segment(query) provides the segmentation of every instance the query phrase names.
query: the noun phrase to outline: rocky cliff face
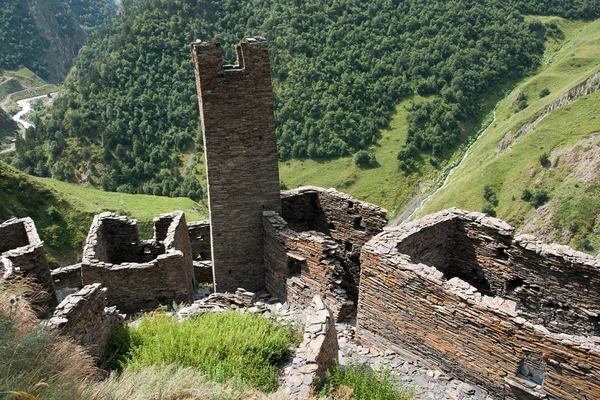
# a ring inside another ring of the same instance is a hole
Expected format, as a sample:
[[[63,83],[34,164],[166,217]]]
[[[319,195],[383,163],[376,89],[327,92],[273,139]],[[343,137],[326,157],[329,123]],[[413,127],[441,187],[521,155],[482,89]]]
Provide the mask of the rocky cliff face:
[[[53,83],[61,81],[65,78],[70,68],[72,59],[77,55],[79,50],[85,42],[86,36],[85,32],[78,22],[74,13],[61,0],[48,0],[44,1],[36,0],[25,0],[22,6],[27,7],[33,19],[38,35],[44,40],[45,44],[44,48],[39,53],[45,62],[48,70],[48,81]]]

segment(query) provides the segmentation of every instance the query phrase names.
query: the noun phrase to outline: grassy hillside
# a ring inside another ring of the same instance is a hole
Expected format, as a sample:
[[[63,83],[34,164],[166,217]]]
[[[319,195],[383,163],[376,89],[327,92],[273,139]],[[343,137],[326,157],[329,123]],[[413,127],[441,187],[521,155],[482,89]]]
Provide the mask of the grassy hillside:
[[[35,222],[41,237],[45,242],[47,251],[53,260],[62,265],[74,262],[80,257],[83,244],[94,215],[103,211],[111,211],[137,219],[144,239],[152,236],[152,219],[160,214],[178,210],[184,211],[188,222],[203,219],[208,215],[205,207],[186,198],[169,198],[144,195],[134,195],[118,193],[111,193],[47,179],[33,178],[0,161],[0,221],[15,217],[30,216]]]
[[[549,104],[600,70],[600,20],[591,23],[571,22],[556,18],[552,19],[565,35],[548,43],[543,69],[536,75],[523,81],[498,105],[496,121],[476,144],[471,154],[449,180],[449,184],[427,202],[416,217],[452,206],[479,211],[488,203],[487,210],[525,231],[537,234],[545,239],[558,241],[594,253],[600,244],[596,236],[598,226],[597,219],[600,212],[600,200],[598,196],[600,160],[597,156],[597,135],[600,130],[600,92],[585,96],[573,103],[553,111],[532,130],[516,140],[512,140],[507,148],[499,145],[525,125],[535,120]],[[491,202],[483,198],[485,185],[494,195]],[[518,111],[522,93],[527,105],[522,111]],[[550,94],[542,97],[543,91]]]

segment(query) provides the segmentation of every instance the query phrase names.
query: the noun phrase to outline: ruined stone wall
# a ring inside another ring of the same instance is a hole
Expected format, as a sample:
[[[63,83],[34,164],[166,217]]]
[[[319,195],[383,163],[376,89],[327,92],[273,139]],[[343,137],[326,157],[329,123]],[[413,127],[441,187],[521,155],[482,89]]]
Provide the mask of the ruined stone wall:
[[[4,251],[0,253],[0,257],[10,261],[12,274],[30,280],[36,288],[28,298],[34,307],[38,316],[43,317],[49,309],[57,305],[56,295],[44,249],[43,244],[38,235],[34,222],[29,218],[13,219],[0,224],[0,243]]]
[[[84,258],[95,259],[104,262],[117,264],[123,262],[125,258],[132,258],[143,252],[143,249],[137,249],[139,241],[139,234],[137,224],[134,220],[130,220],[124,216],[120,216],[107,212],[95,216],[88,235],[84,249]]]
[[[306,315],[304,335],[304,340],[295,352],[292,365],[285,370],[284,385],[288,387],[287,392],[289,399],[300,399],[310,397],[312,390],[321,388],[328,369],[336,366],[339,361],[339,349],[336,329],[332,313],[325,305],[319,295],[315,296],[310,306],[306,311]]]
[[[289,228],[297,232],[310,231],[320,232],[331,237],[339,246],[335,254],[344,270],[342,285],[354,303],[358,300],[358,289],[360,277],[360,251],[364,244],[375,235],[381,232],[387,223],[386,210],[369,203],[360,201],[347,194],[339,192],[334,189],[324,189],[319,187],[307,186],[282,193],[282,217],[288,224]]]
[[[192,258],[194,267],[195,279],[197,283],[213,283],[212,261],[210,231],[210,221],[200,221],[188,223],[188,230],[191,243]]]
[[[183,268],[185,275],[185,281],[189,287],[189,289],[193,294],[195,279],[190,238],[184,213],[182,211],[169,214],[162,215],[155,221],[160,221],[164,219],[171,220],[164,240],[164,245],[166,253],[173,253],[177,251],[182,252],[184,260]]]
[[[195,68],[206,162],[211,230],[212,255],[214,266],[215,287],[220,291],[235,291],[239,286],[255,292],[265,287],[265,271],[263,263],[262,214],[264,210],[281,211],[277,154],[270,68],[267,43],[261,38],[248,38],[237,47],[238,65],[223,67],[221,47],[218,43],[198,42],[192,44],[192,52]]]
[[[397,231],[397,252],[410,256],[413,263],[423,263],[437,268],[449,279],[457,277],[468,282],[483,294],[503,297],[515,301],[524,317],[546,326],[552,331],[561,332],[567,329],[574,333],[585,335],[600,333],[600,262],[586,254],[574,251],[566,246],[544,244],[530,236],[514,236],[514,228],[502,221],[475,213],[469,213],[454,209],[429,216],[420,221],[403,225]]]
[[[99,282],[106,286],[108,303],[116,306],[125,313],[154,308],[162,301],[192,302],[194,290],[194,268],[192,262],[192,253],[189,236],[184,214],[180,211],[159,216],[155,221],[155,237],[150,241],[138,241],[136,222],[109,213],[100,215],[95,218],[88,236],[81,266],[82,283],[85,285]],[[116,236],[121,240],[131,240],[127,246],[114,247],[115,239],[109,235],[119,226],[124,227],[123,233]],[[147,250],[140,256],[139,249],[145,246]],[[163,253],[157,254],[150,249],[161,249]],[[103,260],[120,260],[119,264]],[[112,254],[111,251],[121,251],[125,253]],[[103,229],[104,224],[108,224],[109,228]],[[130,263],[125,260],[136,260]]]
[[[336,320],[342,320],[355,310],[355,305],[342,285],[343,281],[344,271],[336,256],[339,246],[331,237],[319,232],[311,231],[299,233],[289,229],[286,222],[277,213],[266,211],[263,218],[265,247],[264,258],[266,270],[266,284],[269,292],[283,301],[302,306],[309,306],[315,295],[320,295],[325,303],[333,312]]]
[[[361,342],[421,358],[438,366],[454,376],[482,385],[495,398],[533,399],[545,395],[550,399],[590,399],[600,397],[600,340],[593,331],[596,295],[588,293],[595,287],[598,266],[592,258],[562,246],[543,245],[531,238],[513,237],[515,231],[504,222],[480,214],[449,210],[380,234],[363,247],[361,282],[357,318],[357,334]],[[450,245],[439,245],[436,228],[438,222],[449,227],[450,221],[455,221],[456,231],[447,235]],[[420,263],[429,240],[432,244],[428,251],[442,250],[448,259],[432,257],[438,268]],[[566,311],[554,313],[551,319],[541,304],[552,297],[567,307]],[[585,304],[588,315],[576,317]],[[570,310],[580,310],[573,313],[573,322],[569,327]],[[415,256],[412,260],[410,245],[414,245]],[[483,286],[480,277],[489,285]],[[521,280],[515,285],[516,275]],[[524,295],[514,295],[521,290]]]
[[[107,300],[109,304],[114,305],[123,312],[131,312],[155,309],[161,301],[191,302],[193,298],[193,286],[184,267],[185,259],[182,252],[177,251],[161,255],[149,263],[139,263],[109,264],[100,262],[92,263],[86,260],[82,261],[82,273],[84,285],[100,282],[107,288]]]
[[[9,250],[29,245],[29,240],[25,226],[24,220],[19,220],[13,219],[0,224],[0,236],[2,239],[0,242],[0,253],[3,253]]]
[[[122,321],[115,308],[106,309],[106,289],[101,287],[100,283],[84,286],[79,292],[67,296],[57,307],[52,318],[48,322],[49,327],[56,330],[62,335],[72,338],[75,342],[86,348],[93,357],[100,358],[104,352],[108,339],[114,330]]]
[[[191,222],[187,224],[191,243],[192,257],[194,261],[210,261],[212,260],[210,240],[210,221],[199,221],[197,222]]]
[[[51,275],[55,288],[58,301],[60,302],[70,294],[77,293],[83,286],[81,271],[81,264],[76,264],[70,266],[59,268],[51,271]]]

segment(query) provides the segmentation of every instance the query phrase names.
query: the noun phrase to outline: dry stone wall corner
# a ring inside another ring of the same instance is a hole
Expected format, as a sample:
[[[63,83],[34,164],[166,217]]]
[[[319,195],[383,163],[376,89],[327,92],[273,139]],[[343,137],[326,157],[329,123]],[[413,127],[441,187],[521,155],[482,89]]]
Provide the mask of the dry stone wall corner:
[[[27,218],[8,220],[0,224],[0,267],[2,271],[0,277],[4,279],[11,279],[11,277],[19,277],[29,280],[34,287],[34,291],[28,297],[38,316],[43,317],[54,307],[58,304],[43,244],[39,237],[33,219]]]

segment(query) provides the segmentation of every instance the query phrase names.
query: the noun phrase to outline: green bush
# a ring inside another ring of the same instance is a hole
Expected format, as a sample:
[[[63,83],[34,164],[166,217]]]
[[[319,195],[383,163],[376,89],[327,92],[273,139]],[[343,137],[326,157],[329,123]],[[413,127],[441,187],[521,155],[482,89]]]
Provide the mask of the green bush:
[[[354,400],[409,400],[413,398],[413,395],[400,386],[398,382],[389,369],[385,369],[380,371],[373,371],[368,366],[354,365],[349,365],[342,367],[337,367],[328,372],[326,376],[325,383],[320,393],[321,396],[331,396],[331,398],[339,398],[336,394],[344,387],[350,389]]]
[[[548,167],[550,164],[550,159],[548,153],[545,152],[541,154],[539,158],[540,165],[543,167]]]
[[[489,185],[485,185],[483,189],[484,191],[484,199],[488,202],[494,207],[498,205],[498,202],[496,194],[493,188]]]
[[[540,93],[540,98],[546,97],[547,96],[551,93],[549,89],[548,88],[544,88]]]
[[[481,211],[491,217],[496,217],[496,212],[493,205],[489,203],[485,202]]]
[[[365,150],[359,150],[354,156],[354,160],[356,165],[362,168],[368,167],[373,168],[378,165],[375,155]]]
[[[277,388],[277,364],[287,358],[290,344],[295,340],[291,330],[280,326],[259,315],[232,312],[210,313],[178,323],[174,317],[161,314],[153,314],[143,317],[132,337],[120,332],[120,342],[125,344],[129,340],[133,346],[120,364],[134,371],[147,366],[172,364],[184,367],[195,367],[209,379],[219,382],[225,382],[231,379],[240,384],[245,384],[262,391],[270,391]],[[122,347],[119,354],[127,353]]]
[[[548,202],[550,198],[549,194],[546,190],[542,189],[537,189],[533,192],[528,189],[524,189],[521,195],[521,199],[531,204],[536,209]]]

